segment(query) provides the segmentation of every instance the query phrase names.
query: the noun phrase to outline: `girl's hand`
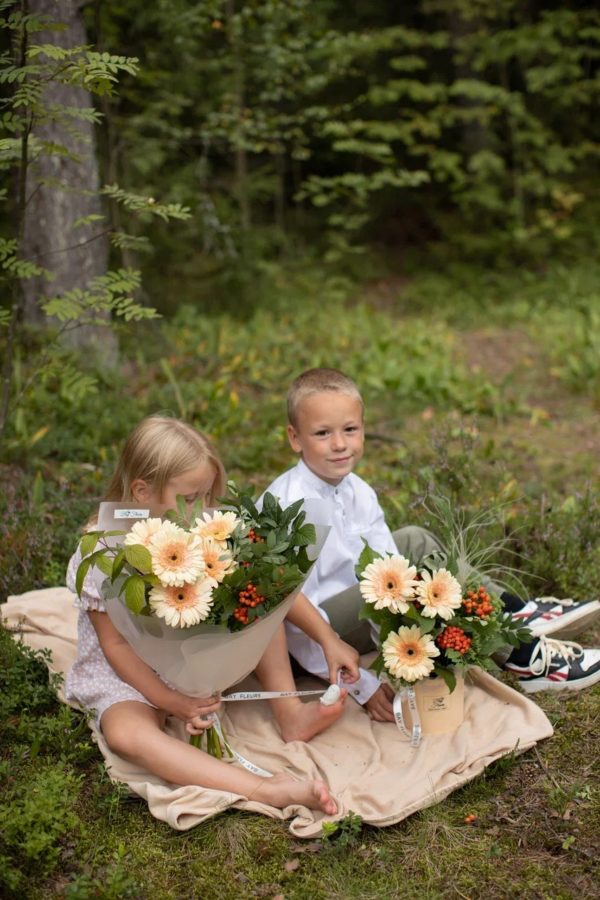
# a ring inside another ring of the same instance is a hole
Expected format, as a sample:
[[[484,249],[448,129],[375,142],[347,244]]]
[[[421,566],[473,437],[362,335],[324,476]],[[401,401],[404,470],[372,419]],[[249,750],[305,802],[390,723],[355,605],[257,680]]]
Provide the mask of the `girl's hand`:
[[[172,700],[167,709],[168,712],[187,723],[193,721],[200,720],[202,716],[206,716],[211,713],[215,712],[221,707],[221,702],[219,697],[215,696],[204,698],[191,697],[175,690],[171,692]],[[205,726],[195,726],[202,730],[210,725],[210,719]]]
[[[196,735],[201,733],[212,726],[212,720],[210,717],[196,716],[195,717],[186,722],[185,729],[188,734]]]
[[[330,683],[337,683],[338,671],[341,671],[341,680],[345,683],[352,683],[357,681],[360,677],[358,664],[359,660],[359,654],[357,650],[345,642],[334,633],[332,638],[326,642],[322,644],[329,671]]]

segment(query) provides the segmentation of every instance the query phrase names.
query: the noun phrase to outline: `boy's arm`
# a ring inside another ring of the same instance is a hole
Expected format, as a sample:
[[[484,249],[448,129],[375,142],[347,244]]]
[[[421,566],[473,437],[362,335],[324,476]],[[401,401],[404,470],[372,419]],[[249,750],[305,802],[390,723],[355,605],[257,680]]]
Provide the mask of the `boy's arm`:
[[[218,710],[221,701],[214,698],[193,698],[168,687],[145,662],[141,660],[113,624],[107,613],[89,610],[88,614],[96,632],[102,650],[110,665],[119,677],[138,691],[154,706],[165,711],[185,721]]]
[[[288,621],[295,625],[321,646],[328,664],[330,683],[337,683],[338,670],[342,669],[342,680],[347,683],[352,683],[357,681],[359,677],[359,670],[358,665],[359,655],[357,651],[342,640],[304,594],[300,592],[297,596],[287,616]]]

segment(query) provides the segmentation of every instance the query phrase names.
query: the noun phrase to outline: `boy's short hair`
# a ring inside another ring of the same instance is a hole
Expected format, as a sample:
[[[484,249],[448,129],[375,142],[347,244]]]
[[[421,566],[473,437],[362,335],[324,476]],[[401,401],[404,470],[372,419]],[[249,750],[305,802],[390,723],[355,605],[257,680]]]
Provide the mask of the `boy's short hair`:
[[[287,401],[287,411],[289,423],[295,428],[297,424],[299,407],[303,400],[312,394],[327,391],[343,393],[358,400],[364,409],[364,404],[359,390],[355,382],[339,370],[332,368],[313,368],[305,371],[295,379],[288,390]]]

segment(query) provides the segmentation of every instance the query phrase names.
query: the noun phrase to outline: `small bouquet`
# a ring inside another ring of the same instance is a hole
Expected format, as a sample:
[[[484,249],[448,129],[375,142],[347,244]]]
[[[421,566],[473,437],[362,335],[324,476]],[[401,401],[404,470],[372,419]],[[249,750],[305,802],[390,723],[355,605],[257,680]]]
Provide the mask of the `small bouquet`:
[[[491,656],[507,644],[515,647],[530,636],[503,608],[502,600],[492,594],[472,574],[465,582],[458,579],[450,561],[438,567],[426,559],[419,569],[401,554],[381,556],[366,545],[361,555],[357,570],[365,606],[361,615],[378,625],[380,651],[372,666],[378,674],[384,671],[392,684],[399,688],[406,687],[433,675],[441,677],[452,691],[456,683],[456,670],[463,671],[473,664],[487,670],[498,670]]]
[[[502,601],[482,585],[482,576],[491,572],[514,575],[514,569],[494,565],[491,560],[501,548],[502,540],[490,545],[481,542],[479,531],[493,522],[493,516],[486,511],[467,526],[445,498],[433,498],[446,538],[446,550],[431,554],[417,566],[400,554],[380,555],[365,544],[356,569],[360,590],[365,603],[360,615],[374,623],[377,633],[376,643],[380,649],[372,667],[379,675],[383,674],[397,692],[393,707],[398,727],[418,746],[421,733],[443,733],[457,727],[463,716],[462,705],[464,674],[469,665],[490,671],[499,670],[492,655],[506,646],[516,647],[531,639],[531,634],[504,610]],[[412,733],[406,727],[402,705],[404,700],[408,701],[413,722]]]
[[[78,593],[91,566],[106,575],[102,587],[111,620],[138,655],[171,685],[192,696],[211,696],[242,680],[255,668],[271,639],[287,613],[329,530],[306,523],[301,500],[283,510],[273,495],[265,494],[261,512],[250,497],[239,493],[230,482],[230,496],[224,499],[225,508],[204,510],[200,505],[188,511],[182,497],[177,499],[177,510],[166,511],[164,518],[147,518],[137,521],[129,531],[99,530],[88,532],[80,541],[82,559],[75,579]]]

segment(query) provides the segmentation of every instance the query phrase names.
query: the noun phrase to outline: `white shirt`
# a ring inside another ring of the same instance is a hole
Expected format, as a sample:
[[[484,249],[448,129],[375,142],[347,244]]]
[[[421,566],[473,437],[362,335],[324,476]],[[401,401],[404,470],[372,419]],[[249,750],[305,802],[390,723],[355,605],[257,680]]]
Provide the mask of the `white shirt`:
[[[330,531],[316,563],[302,588],[303,592],[324,618],[329,621],[327,614],[320,606],[322,602],[357,583],[355,567],[366,540],[371,548],[381,553],[397,553],[396,546],[375,493],[363,480],[351,472],[335,487],[315,475],[301,459],[297,465],[274,480],[267,490],[276,497],[284,508],[300,499],[306,500],[304,507],[308,522],[331,526]],[[292,624],[285,622],[289,651],[307,671],[329,680],[327,663],[321,646]],[[360,704],[365,704],[380,686],[377,676],[371,671],[360,669],[360,679],[349,687],[349,691]]]

